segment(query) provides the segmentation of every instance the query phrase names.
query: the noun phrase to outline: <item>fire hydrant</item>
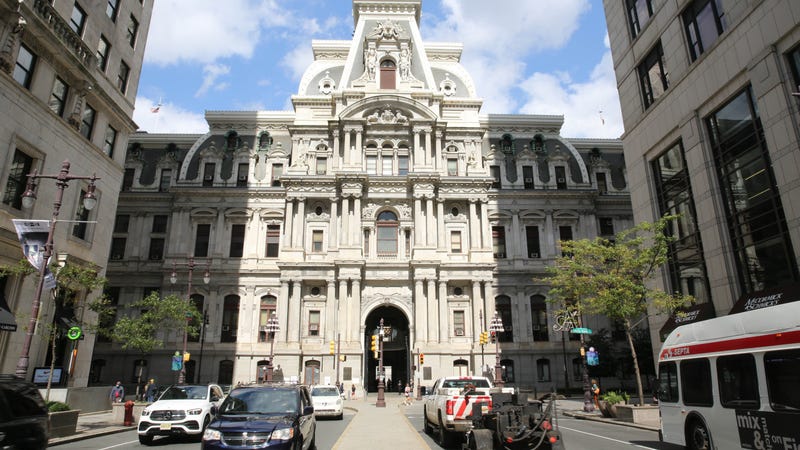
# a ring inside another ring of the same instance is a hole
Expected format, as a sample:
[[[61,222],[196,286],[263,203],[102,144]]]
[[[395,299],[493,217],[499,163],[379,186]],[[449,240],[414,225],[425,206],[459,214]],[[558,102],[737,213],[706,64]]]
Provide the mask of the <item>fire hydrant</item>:
[[[131,400],[129,400],[124,403],[124,426],[132,426],[134,421],[133,416],[134,402]]]

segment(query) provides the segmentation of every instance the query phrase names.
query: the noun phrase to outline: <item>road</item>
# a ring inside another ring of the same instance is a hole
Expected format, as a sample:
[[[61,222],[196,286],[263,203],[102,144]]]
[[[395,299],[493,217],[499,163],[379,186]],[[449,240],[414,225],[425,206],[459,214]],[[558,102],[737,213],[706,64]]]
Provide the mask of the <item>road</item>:
[[[134,449],[141,450],[146,447],[139,444],[137,435],[135,431],[129,431],[65,444],[54,447],[60,450],[115,450]],[[317,423],[316,442],[318,450],[331,450],[336,441],[353,418],[355,413],[351,411],[345,410],[343,420],[318,419]],[[200,446],[196,439],[163,437],[153,440],[152,448],[187,449],[197,450]]]

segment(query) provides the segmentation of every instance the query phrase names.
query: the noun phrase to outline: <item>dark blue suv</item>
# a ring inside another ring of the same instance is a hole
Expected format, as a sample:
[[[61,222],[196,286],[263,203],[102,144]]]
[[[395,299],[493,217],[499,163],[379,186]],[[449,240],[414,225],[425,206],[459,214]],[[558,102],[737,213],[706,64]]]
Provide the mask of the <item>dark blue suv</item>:
[[[301,385],[265,384],[237,387],[231,391],[219,408],[216,418],[209,424],[204,433],[202,443],[202,449],[261,449],[312,450],[316,448],[315,443],[316,422],[313,413],[313,408],[308,388]]]

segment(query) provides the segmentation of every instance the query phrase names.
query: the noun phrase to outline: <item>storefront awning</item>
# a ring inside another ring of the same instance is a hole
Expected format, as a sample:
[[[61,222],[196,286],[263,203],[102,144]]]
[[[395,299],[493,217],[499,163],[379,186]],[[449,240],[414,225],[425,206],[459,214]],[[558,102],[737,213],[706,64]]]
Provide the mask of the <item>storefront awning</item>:
[[[12,313],[5,299],[4,293],[0,289],[0,330],[5,331],[9,331],[13,332],[17,330],[17,326],[14,315]]]
[[[792,302],[800,300],[800,283],[797,283],[776,288],[770,289],[744,294],[736,302],[728,314],[734,314]]]
[[[716,316],[714,308],[712,303],[693,304],[692,306],[680,309],[684,314],[681,316],[674,314],[667,320],[660,330],[659,334],[663,342],[672,330],[680,326],[713,318]]]

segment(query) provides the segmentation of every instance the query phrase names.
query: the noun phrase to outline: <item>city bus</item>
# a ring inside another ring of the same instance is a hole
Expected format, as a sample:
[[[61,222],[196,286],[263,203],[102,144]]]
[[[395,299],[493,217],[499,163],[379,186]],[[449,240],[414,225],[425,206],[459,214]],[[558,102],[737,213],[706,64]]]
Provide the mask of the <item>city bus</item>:
[[[666,442],[683,445],[688,449],[717,449],[800,450],[800,301],[788,303],[679,326],[668,335],[659,354],[659,385],[657,394],[661,419],[660,439]]]

